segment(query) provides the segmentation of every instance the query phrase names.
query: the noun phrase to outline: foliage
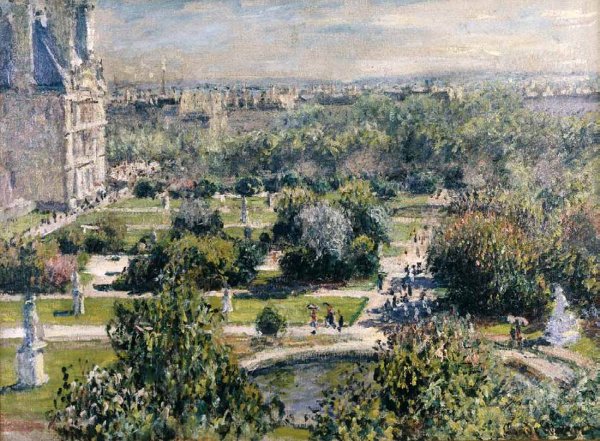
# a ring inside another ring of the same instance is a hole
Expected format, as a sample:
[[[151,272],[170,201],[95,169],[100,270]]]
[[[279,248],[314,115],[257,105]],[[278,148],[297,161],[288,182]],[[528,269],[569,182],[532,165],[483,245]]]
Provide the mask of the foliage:
[[[86,234],[84,241],[84,247],[87,252],[93,254],[103,254],[120,252],[124,249],[127,230],[125,221],[111,214],[108,215],[99,219],[96,223],[97,230],[94,230]]]
[[[284,316],[280,314],[276,308],[272,306],[266,306],[256,318],[256,329],[260,334],[268,336],[277,336],[277,334],[284,332],[287,327],[287,322]]]
[[[302,233],[299,242],[300,244],[313,250],[318,260],[322,255],[327,254],[339,260],[345,252],[347,246],[350,241],[352,232],[349,220],[338,210],[322,202],[312,206],[306,206],[299,212],[297,220],[300,224]]]
[[[168,261],[163,276],[168,279],[175,278],[175,283],[193,287],[203,290],[209,290],[221,288],[230,276],[235,272],[236,253],[234,243],[218,237],[198,237],[191,234],[187,234],[172,242],[167,249]]]
[[[194,196],[197,198],[209,198],[213,196],[219,189],[218,184],[211,180],[204,178],[199,181],[196,185],[194,189]]]
[[[173,233],[175,237],[180,237],[187,231],[191,232],[197,235],[202,235],[215,234],[221,231],[223,227],[223,223],[220,215],[218,211],[212,210],[207,202],[201,199],[195,199],[191,200],[185,200],[182,204],[179,210],[175,215],[173,219]]]
[[[535,242],[525,235],[522,230],[505,219],[490,215],[485,216],[479,213],[468,213],[436,234],[429,248],[428,264],[436,278],[448,287],[448,299],[456,304],[464,311],[495,315],[508,313],[524,315],[538,316],[544,313],[544,308],[548,301],[548,290],[546,282],[537,265],[540,254]]]
[[[17,239],[10,242],[0,241],[0,289],[5,292],[42,292],[57,289],[48,276],[53,275],[52,271],[47,272],[47,262],[59,254],[58,244],[54,241],[42,242],[37,240],[27,241]]]
[[[141,178],[136,181],[133,189],[133,193],[135,197],[140,198],[153,198],[164,189],[161,184],[155,181],[151,180],[147,178]]]
[[[230,285],[241,285],[249,283],[254,280],[257,274],[256,267],[263,263],[268,247],[262,242],[257,242],[247,239],[236,241],[235,248],[237,256],[234,265],[235,270],[228,276]]]
[[[222,317],[196,292],[185,287],[173,287],[170,283],[182,274],[174,274],[166,289],[154,300],[136,300],[130,308],[118,303],[115,307],[115,318],[108,326],[110,340],[119,360],[110,371],[101,371],[95,367],[84,381],[71,381],[65,372],[64,385],[58,392],[57,408],[51,415],[52,425],[64,438],[83,439],[195,439],[199,438],[226,439],[259,439],[270,427],[271,408],[263,399],[257,387],[250,383],[233,359],[229,348],[223,344],[220,331]]]
[[[130,290],[136,292],[156,292],[160,287],[161,273],[169,261],[169,257],[166,250],[168,246],[166,239],[152,245],[152,247],[147,255],[143,255],[137,256],[130,260],[127,271],[124,275],[119,276],[113,284],[114,289]]]
[[[57,254],[45,262],[44,277],[48,284],[49,284],[56,288],[61,289],[65,287],[70,282],[73,272],[77,270],[77,260],[76,256],[70,255],[65,255]]]
[[[372,239],[364,235],[362,235],[353,240],[350,247],[348,261],[352,268],[352,276],[366,277],[375,273],[379,267],[379,259],[378,259],[376,246]]]
[[[416,194],[430,194],[434,193],[437,187],[437,179],[433,174],[429,173],[413,173],[408,177],[407,182],[407,188],[411,193]]]
[[[415,325],[404,325],[388,335],[387,343],[380,345],[377,363],[372,366],[361,366],[349,375],[349,381],[326,391],[316,414],[311,439],[327,440],[400,439],[529,439],[537,436],[544,437],[557,436],[565,438],[583,434],[593,438],[598,430],[597,390],[599,379],[585,381],[581,388],[562,391],[551,385],[533,385],[512,375],[492,357],[489,348],[471,330],[467,320],[444,317],[435,317],[429,321]]]
[[[295,243],[299,238],[301,234],[301,230],[300,225],[296,222],[296,218],[304,206],[312,204],[316,202],[316,196],[310,191],[300,188],[293,189],[285,189],[280,193],[275,210],[277,213],[277,220],[273,228],[274,240]]]
[[[355,180],[342,187],[339,191],[341,196],[340,203],[351,220],[353,230],[355,235],[365,235],[372,239],[376,244],[389,242],[389,221],[387,213],[383,206],[377,205],[377,201],[373,195],[371,186],[367,181],[361,180]]]
[[[262,190],[263,186],[262,180],[257,177],[243,177],[236,183],[235,188],[236,193],[242,196],[248,197],[254,195],[258,193]]]
[[[77,254],[83,245],[84,239],[84,235],[80,228],[62,228],[52,235],[59,245],[59,249],[62,254]]]

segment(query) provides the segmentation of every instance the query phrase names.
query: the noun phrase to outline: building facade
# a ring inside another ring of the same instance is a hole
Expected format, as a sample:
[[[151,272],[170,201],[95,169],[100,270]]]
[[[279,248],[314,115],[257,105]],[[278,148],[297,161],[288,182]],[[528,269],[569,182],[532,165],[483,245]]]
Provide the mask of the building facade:
[[[72,209],[86,201],[92,203],[104,189],[106,173],[105,156],[105,118],[104,102],[107,92],[103,77],[101,61],[96,58],[93,49],[94,0],[0,0],[0,210],[18,211],[19,207],[35,205],[40,208],[62,210]]]

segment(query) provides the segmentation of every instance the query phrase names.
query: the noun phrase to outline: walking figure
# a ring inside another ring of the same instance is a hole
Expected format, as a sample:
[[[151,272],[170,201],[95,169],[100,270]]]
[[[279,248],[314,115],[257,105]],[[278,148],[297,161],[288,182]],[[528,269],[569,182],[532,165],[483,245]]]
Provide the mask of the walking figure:
[[[380,294],[383,288],[384,275],[382,273],[378,273],[377,280],[377,289]]]
[[[344,318],[342,314],[339,315],[338,326],[338,332],[342,332],[341,331],[344,325]]]

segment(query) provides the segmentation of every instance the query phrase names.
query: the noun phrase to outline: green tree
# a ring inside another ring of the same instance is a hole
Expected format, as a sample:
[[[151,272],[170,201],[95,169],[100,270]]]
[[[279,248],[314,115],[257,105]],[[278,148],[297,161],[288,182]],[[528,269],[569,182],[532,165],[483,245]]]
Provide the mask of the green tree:
[[[175,274],[165,285],[165,290],[155,299],[137,300],[131,305],[115,304],[115,318],[108,324],[107,331],[118,360],[110,370],[104,372],[95,367],[83,380],[71,381],[65,372],[63,387],[58,392],[57,408],[51,415],[52,425],[63,438],[88,440],[105,439],[139,440],[148,439],[261,439],[270,426],[271,409],[256,386],[249,382],[245,373],[238,367],[229,347],[223,343],[221,329],[223,319],[197,291],[184,286],[171,285],[182,274]]]
[[[435,277],[448,287],[448,298],[463,310],[485,315],[496,315],[508,313],[535,316],[542,315],[549,298],[548,288],[538,265],[540,254],[537,244],[520,229],[507,220],[490,214],[486,215],[474,212],[466,214],[437,233],[429,248],[428,263]]]

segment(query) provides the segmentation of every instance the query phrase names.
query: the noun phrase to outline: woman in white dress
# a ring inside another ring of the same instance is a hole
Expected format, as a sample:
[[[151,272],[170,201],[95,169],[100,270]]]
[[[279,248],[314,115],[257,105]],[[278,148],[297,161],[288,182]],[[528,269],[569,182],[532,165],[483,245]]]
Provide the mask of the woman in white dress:
[[[224,291],[224,293],[222,301],[222,312],[224,315],[228,315],[229,313],[233,312],[232,297],[230,294],[228,286],[226,284]]]

